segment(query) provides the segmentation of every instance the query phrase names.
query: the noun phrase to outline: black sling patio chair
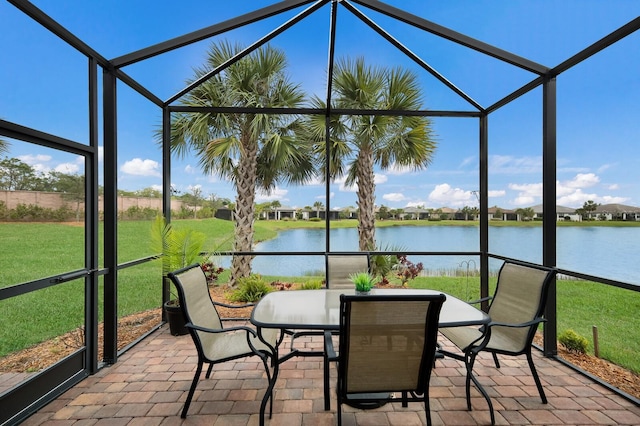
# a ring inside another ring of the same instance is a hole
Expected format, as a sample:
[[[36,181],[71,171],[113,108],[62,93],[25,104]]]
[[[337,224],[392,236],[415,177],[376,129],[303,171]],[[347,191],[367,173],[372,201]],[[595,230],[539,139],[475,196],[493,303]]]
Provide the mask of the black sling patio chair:
[[[215,306],[233,308],[243,306],[229,305],[213,301],[210,295],[204,273],[198,264],[194,264],[185,268],[169,273],[168,276],[175,285],[177,290],[182,311],[187,322],[187,327],[196,347],[198,355],[198,365],[186,400],[180,417],[185,418],[195,391],[204,363],[209,364],[205,378],[210,378],[214,364],[254,355],[260,357],[264,365],[268,381],[272,380],[267,361],[269,357],[273,363],[274,348],[279,334],[278,329],[266,329],[262,331],[262,336],[266,343],[260,340],[255,330],[245,326],[224,327]]]
[[[338,377],[336,390],[337,394],[337,424],[342,425],[342,405],[346,403],[360,408],[377,407],[383,398],[387,402],[401,401],[403,407],[407,407],[409,402],[424,402],[427,425],[431,425],[429,397],[429,383],[435,355],[439,315],[446,296],[440,295],[375,295],[353,296],[341,295],[339,349],[336,355],[330,332],[326,332],[325,351],[331,361],[337,361]],[[395,391],[401,394],[400,400],[395,398]]]
[[[353,255],[327,255],[327,283],[326,287],[330,289],[354,289],[354,284],[350,279],[350,275],[360,272],[370,272],[370,259],[368,254],[355,254]]]
[[[327,254],[327,277],[326,288],[334,290],[343,290],[354,289],[355,285],[350,279],[350,275],[360,272],[370,272],[370,259],[368,254],[364,253],[356,254]],[[295,339],[303,337],[323,335],[323,331],[311,330],[285,330],[285,333],[290,335],[290,347],[292,351],[296,351],[295,346]],[[330,410],[329,362],[325,353],[318,353],[323,356],[324,374],[324,392],[325,410]],[[305,353],[305,351],[298,350],[298,353]],[[312,352],[306,351],[307,355]]]
[[[478,380],[473,376],[473,368],[476,357],[482,351],[491,353],[497,368],[500,368],[497,354],[516,356],[525,354],[542,402],[546,404],[547,400],[541,383],[534,365],[531,351],[533,339],[540,323],[545,321],[543,315],[549,287],[555,276],[555,270],[536,265],[523,264],[506,260],[499,271],[495,293],[491,300],[488,311],[491,321],[488,325],[479,328],[473,327],[463,327],[441,328],[440,332],[462,351],[462,355],[441,350],[442,354],[464,361],[467,372],[465,385],[468,410],[471,410],[470,389],[470,382]],[[488,403],[490,409],[492,425],[495,423],[492,404],[488,395],[481,386],[477,386]]]

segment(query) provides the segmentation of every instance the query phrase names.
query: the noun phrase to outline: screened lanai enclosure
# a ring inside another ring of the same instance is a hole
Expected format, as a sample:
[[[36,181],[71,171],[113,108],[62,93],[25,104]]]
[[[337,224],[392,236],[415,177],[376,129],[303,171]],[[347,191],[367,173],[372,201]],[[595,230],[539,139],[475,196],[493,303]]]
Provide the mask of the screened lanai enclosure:
[[[560,206],[579,208],[589,199],[601,204],[640,206],[636,173],[640,149],[638,62],[629,60],[640,51],[638,4],[610,2],[587,12],[579,2],[560,7],[552,2],[533,2],[527,16],[511,15],[511,2],[503,2],[486,21],[480,4],[360,0],[307,0],[185,3],[149,2],[145,11],[126,2],[54,2],[10,0],[0,5],[2,20],[2,75],[0,83],[1,241],[0,254],[0,362],[23,352],[16,364],[0,364],[0,424],[19,422],[86,377],[113,363],[137,341],[123,343],[127,317],[146,312],[154,326],[137,337],[139,341],[166,321],[160,308],[172,293],[149,239],[152,219],[142,213],[156,210],[177,228],[188,226],[203,230],[206,221],[217,221],[221,235],[207,235],[205,250],[218,252],[230,282],[255,271],[282,281],[288,275],[325,277],[328,254],[405,255],[424,264],[429,276],[463,271],[458,280],[466,294],[490,295],[493,275],[504,259],[515,259],[556,268],[566,287],[552,286],[540,348],[548,357],[556,357],[558,333],[569,321],[558,314],[560,305],[569,305],[575,289],[612,289],[630,306],[604,312],[594,299],[594,322],[609,316],[615,327],[637,328],[638,319],[627,315],[640,305],[639,276],[634,274],[639,240],[621,244],[636,228],[606,228],[619,231],[608,246],[594,242],[593,228],[581,227],[568,252],[561,222],[570,217]],[[469,232],[453,234],[454,227],[439,226],[440,238],[406,237],[399,243],[386,240],[380,209],[407,221],[457,219]],[[262,241],[273,237],[257,226],[285,205],[293,212],[285,221],[318,221],[312,239],[307,233],[277,249],[263,248]],[[497,218],[519,217],[518,207],[535,207],[536,217],[510,245],[500,240],[506,227],[494,226]],[[50,340],[64,341],[65,350],[49,350],[45,366],[24,350]],[[629,347],[608,347],[605,338],[600,350],[639,359],[640,342],[624,342]],[[610,22],[599,21],[599,7],[614,10]],[[66,210],[56,205],[52,193],[64,193]],[[619,181],[606,172],[614,167],[627,178]],[[225,200],[205,212],[205,201]],[[346,221],[357,222],[346,241]],[[277,273],[260,271],[264,265],[277,266]],[[194,194],[192,205],[177,195]],[[215,209],[228,215],[214,218]]]

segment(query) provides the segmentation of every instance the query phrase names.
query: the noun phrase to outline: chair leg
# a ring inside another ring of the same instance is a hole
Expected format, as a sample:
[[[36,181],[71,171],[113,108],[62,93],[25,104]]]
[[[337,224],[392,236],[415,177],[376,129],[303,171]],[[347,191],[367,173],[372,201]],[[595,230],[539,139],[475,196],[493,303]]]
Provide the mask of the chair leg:
[[[324,384],[324,407],[325,411],[330,411],[330,370],[329,372],[330,365],[328,357],[326,353],[323,356],[323,362],[324,370],[323,374]]]
[[[489,408],[491,421],[491,425],[495,425],[495,417],[493,407],[493,405],[489,396],[476,377],[474,376],[472,371],[476,356],[477,356],[477,352],[472,350],[465,354],[465,364],[467,372],[466,380],[465,385],[466,390],[467,406],[468,410],[471,411],[470,383],[473,381],[476,387],[481,394],[487,402]]]
[[[271,374],[269,368],[268,358],[273,358],[268,355],[264,354],[263,355],[259,355],[262,361],[267,377],[268,382],[271,383]],[[270,404],[270,419],[273,412],[273,393],[271,392],[269,396]],[[272,359],[271,363],[275,362]]]
[[[472,375],[472,371],[475,360],[475,354],[465,354],[465,365],[467,372],[465,382],[465,388],[467,404],[467,410],[471,411],[470,388],[471,379]]]
[[[426,416],[427,426],[431,426],[432,424],[430,409],[429,394],[428,389],[427,389],[424,394],[425,416]]]
[[[498,358],[496,353],[494,352],[492,352],[493,359],[495,364],[496,368],[500,368],[500,366]]]
[[[210,363],[206,374],[205,376],[208,380],[210,378],[212,371],[213,367],[213,363]]]
[[[184,406],[181,414],[181,418],[186,418],[187,413],[193,396],[201,373],[202,372],[203,362],[202,360],[199,360],[195,374]]]
[[[547,399],[545,394],[540,380],[533,362],[533,359],[530,351],[526,353],[528,363],[531,371],[538,390],[543,404],[547,404]]]

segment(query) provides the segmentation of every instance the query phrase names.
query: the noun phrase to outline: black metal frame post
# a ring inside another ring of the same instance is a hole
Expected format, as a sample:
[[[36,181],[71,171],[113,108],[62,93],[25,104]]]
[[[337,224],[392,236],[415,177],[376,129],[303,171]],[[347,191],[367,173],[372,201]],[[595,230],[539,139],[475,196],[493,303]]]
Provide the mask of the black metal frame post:
[[[162,108],[162,121],[163,125],[162,132],[162,153],[163,175],[162,211],[165,219],[165,223],[171,223],[171,133],[171,113],[168,107]],[[162,282],[161,306],[170,299],[170,288],[171,284],[169,278],[162,275],[159,278]],[[162,311],[162,320],[167,322],[167,316],[164,308]],[[165,262],[164,258],[161,262]]]
[[[117,361],[117,284],[118,267],[117,244],[118,239],[117,220],[117,104],[116,88],[118,81],[112,70],[103,69],[104,133],[104,265],[107,270],[104,281],[104,362],[111,365]]]
[[[556,267],[556,262],[556,178],[557,133],[556,124],[556,78],[552,77],[545,80],[543,87],[543,204],[543,265],[550,267]],[[557,306],[556,279],[554,278],[548,293],[548,299],[545,309],[545,317],[548,321],[544,326],[544,356],[553,356],[557,354]]]
[[[488,200],[488,114],[483,114],[479,119],[479,191],[480,195],[479,200],[479,209],[480,213],[479,222],[480,256],[480,296],[484,298],[489,295],[489,239]],[[486,311],[488,308],[488,302],[482,302],[482,309]]]
[[[91,272],[85,279],[85,330],[86,364],[91,375],[98,371],[98,316],[99,308],[98,285],[99,277],[98,273],[99,265],[98,255],[99,251],[98,246],[99,241],[98,224],[99,209],[98,202],[98,175],[99,171],[98,160],[98,62],[92,58],[89,62],[89,100],[89,142],[91,149],[91,154],[85,158],[85,267]]]

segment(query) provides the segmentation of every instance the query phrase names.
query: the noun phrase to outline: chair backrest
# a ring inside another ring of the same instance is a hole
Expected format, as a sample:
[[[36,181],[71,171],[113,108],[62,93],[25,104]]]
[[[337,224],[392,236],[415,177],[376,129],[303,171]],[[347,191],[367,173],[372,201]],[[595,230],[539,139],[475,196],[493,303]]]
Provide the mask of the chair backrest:
[[[211,297],[205,275],[199,264],[194,264],[182,269],[169,273],[168,276],[175,285],[177,290],[182,311],[187,322],[199,326],[205,327],[211,329],[222,329],[222,323]],[[190,330],[194,339],[198,338],[202,343],[216,337],[211,334],[197,331],[194,333]]]
[[[350,281],[349,276],[352,274],[360,272],[369,272],[370,265],[368,254],[357,254],[353,255],[327,255],[327,288],[336,289],[354,288],[354,284]]]
[[[555,270],[537,266],[529,266],[505,261],[500,270],[496,290],[488,311],[493,322],[516,324],[528,322],[542,317],[546,303],[549,286],[555,276]],[[511,342],[513,352],[520,352],[527,346],[531,344],[537,325],[526,328],[496,327],[492,328],[492,333],[499,333]]]
[[[437,295],[378,295],[356,296],[341,295],[341,303],[338,392],[344,396],[353,393],[416,391],[422,394],[427,389],[435,355],[440,310],[445,299],[443,294]]]

